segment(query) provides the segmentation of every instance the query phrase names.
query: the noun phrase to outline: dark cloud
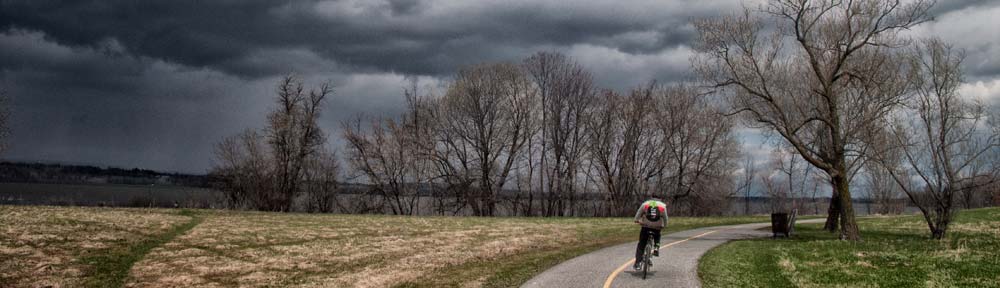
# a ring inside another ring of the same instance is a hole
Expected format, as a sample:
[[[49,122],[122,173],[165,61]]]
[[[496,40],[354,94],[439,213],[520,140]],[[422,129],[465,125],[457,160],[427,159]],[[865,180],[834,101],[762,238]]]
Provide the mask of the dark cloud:
[[[939,1],[938,5],[945,4],[953,8],[941,14],[937,14],[934,22],[924,24],[919,30],[921,36],[930,36],[939,37],[967,54],[964,63],[964,70],[970,81],[991,80],[1000,77],[1000,30],[995,28],[1000,26],[1000,1],[954,1]],[[967,3],[968,6],[958,6],[958,2]]]
[[[322,123],[330,134],[337,134],[337,122],[359,113],[392,115],[400,110],[404,75],[419,75],[422,83],[437,87],[461,66],[487,61],[516,61],[540,50],[564,52],[591,70],[600,86],[622,90],[656,80],[663,82],[687,80],[690,45],[696,35],[690,20],[733,11],[742,0],[545,1],[514,0],[500,1],[388,0],[327,1],[217,0],[209,1],[51,0],[0,0],[0,86],[10,92],[13,105],[13,135],[6,157],[96,163],[202,173],[209,166],[212,144],[245,128],[261,127],[278,77],[294,72],[313,84],[328,80],[337,85],[337,96],[331,100]],[[961,18],[986,19],[981,10],[997,6],[995,1],[940,1],[934,11],[941,16],[932,30],[936,34],[961,35],[972,28]],[[1000,55],[993,41],[975,41],[965,38],[949,40],[967,47],[969,71],[978,79],[991,79],[1000,73]]]
[[[328,59],[358,68],[426,75],[452,73],[457,66],[472,62],[506,59],[521,53],[521,49],[539,46],[566,46],[578,43],[593,43],[633,53],[649,53],[690,41],[693,31],[684,27],[690,18],[714,12],[683,0],[671,5],[650,2],[626,7],[612,2],[529,2],[525,1],[461,2],[401,0],[397,1],[153,1],[98,0],[72,2],[28,0],[4,2],[0,15],[0,28],[16,28],[42,31],[55,42],[70,46],[93,46],[113,38],[133,53],[195,67],[207,67],[246,77],[257,77],[286,73],[288,68],[261,59],[274,50],[306,50]]]
[[[245,82],[237,78],[209,70],[188,68],[149,58],[110,54],[98,49],[70,48],[45,41],[40,33],[14,32],[0,36],[1,83],[9,92],[12,108],[12,139],[7,156],[15,158],[109,164],[190,172],[199,172],[209,165],[207,155],[211,150],[211,144],[227,134],[247,128],[264,111],[262,94],[252,92],[272,86]],[[12,49],[29,44],[33,50]]]

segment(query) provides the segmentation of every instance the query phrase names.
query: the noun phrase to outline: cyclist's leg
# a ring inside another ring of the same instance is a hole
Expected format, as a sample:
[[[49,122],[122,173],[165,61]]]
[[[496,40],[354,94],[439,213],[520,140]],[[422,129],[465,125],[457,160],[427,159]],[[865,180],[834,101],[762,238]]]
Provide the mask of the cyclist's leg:
[[[651,229],[650,233],[651,233],[654,239],[654,254],[655,256],[659,256],[659,252],[661,236],[661,230],[659,230]]]
[[[639,241],[636,249],[635,258],[636,259],[635,263],[637,263],[641,262],[647,240],[647,233],[652,230],[645,227],[641,227]]]
[[[661,230],[655,230],[651,229],[651,233],[653,234],[655,246],[658,247],[659,247],[661,238]]]

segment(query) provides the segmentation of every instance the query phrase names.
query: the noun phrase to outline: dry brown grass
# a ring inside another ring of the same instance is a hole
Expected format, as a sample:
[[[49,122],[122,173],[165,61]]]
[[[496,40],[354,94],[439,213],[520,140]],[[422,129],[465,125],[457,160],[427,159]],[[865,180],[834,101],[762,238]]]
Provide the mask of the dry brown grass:
[[[80,286],[89,268],[78,260],[82,257],[106,249],[125,245],[163,232],[177,224],[186,221],[188,217],[176,215],[171,210],[149,209],[112,209],[90,208],[0,206],[0,285],[4,287],[73,287]]]
[[[128,287],[388,287],[396,286],[448,287],[515,286],[550,265],[552,260],[631,239],[637,227],[626,218],[504,218],[289,214],[231,211],[190,211],[100,208],[28,207],[0,206],[0,286],[33,287],[43,286],[76,287],[84,285],[117,286],[123,279]],[[755,218],[671,218],[672,229],[680,229],[763,220]],[[114,275],[100,279],[97,266]]]
[[[585,225],[594,225],[585,221],[562,221],[558,223],[528,219],[490,219],[447,217],[415,217],[232,213],[221,212],[210,215],[206,221],[183,236],[154,251],[132,268],[133,281],[127,286],[138,287],[166,287],[184,285],[207,287],[233,286],[250,287],[281,286],[308,287],[384,287],[415,280],[433,270],[469,262],[501,257],[525,251],[557,246],[568,241]]]

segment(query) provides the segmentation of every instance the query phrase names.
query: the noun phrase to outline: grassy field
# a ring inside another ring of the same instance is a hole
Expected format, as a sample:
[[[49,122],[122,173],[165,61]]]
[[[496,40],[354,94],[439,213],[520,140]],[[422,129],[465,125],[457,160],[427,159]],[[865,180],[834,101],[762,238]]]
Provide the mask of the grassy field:
[[[118,209],[7,206],[0,206],[0,282],[2,287],[50,287],[107,286],[122,282],[126,275],[122,275],[121,268],[127,270],[142,251],[133,249],[148,246],[150,242],[191,221],[191,216],[180,215],[180,211],[122,208]]]
[[[291,214],[228,211],[17,206],[0,206],[0,283],[16,287],[52,286],[57,287],[175,287],[179,286],[220,287],[505,287],[517,286],[544,269],[577,255],[610,245],[633,240],[638,230],[627,218],[515,218],[421,217]],[[766,221],[760,217],[732,218],[671,218],[671,231],[706,226]]]
[[[925,223],[920,216],[860,219],[859,223],[864,241],[857,243],[836,240],[836,235],[822,231],[822,224],[798,224],[798,235],[788,240],[757,239],[732,242],[711,250],[700,262],[699,273],[706,287],[1000,287],[1000,208],[965,210],[956,217],[946,240],[931,240]]]

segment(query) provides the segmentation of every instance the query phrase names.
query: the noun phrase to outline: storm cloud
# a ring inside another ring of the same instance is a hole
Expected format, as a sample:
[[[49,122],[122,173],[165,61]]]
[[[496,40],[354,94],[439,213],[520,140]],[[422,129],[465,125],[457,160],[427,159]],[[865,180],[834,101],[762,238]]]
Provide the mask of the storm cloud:
[[[211,164],[212,143],[247,128],[262,126],[278,77],[289,74],[301,75],[312,86],[328,80],[338,87],[323,116],[322,124],[330,134],[337,134],[338,122],[360,113],[390,115],[401,110],[401,91],[409,76],[415,76],[423,86],[440,87],[459,67],[487,61],[517,61],[537,51],[558,51],[569,55],[593,72],[600,86],[621,90],[653,80],[662,82],[681,81],[689,77],[689,60],[695,35],[691,20],[728,13],[740,7],[742,1],[520,1],[274,1],[252,0],[230,1],[71,1],[28,0],[0,2],[0,88],[8,92],[12,105],[12,136],[4,158],[85,163],[203,173]],[[1000,87],[1000,36],[994,27],[999,27],[1000,6],[994,1],[969,1],[940,2],[935,9],[937,21],[923,25],[917,33],[940,35],[968,53],[966,64],[971,83],[968,89],[995,99]]]

